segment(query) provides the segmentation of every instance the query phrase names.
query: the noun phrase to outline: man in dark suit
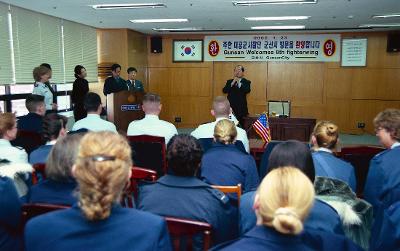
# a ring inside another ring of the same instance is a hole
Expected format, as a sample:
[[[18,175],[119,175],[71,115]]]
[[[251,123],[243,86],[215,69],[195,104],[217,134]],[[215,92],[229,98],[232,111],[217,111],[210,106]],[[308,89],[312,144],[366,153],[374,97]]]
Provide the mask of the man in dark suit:
[[[128,76],[127,84],[128,86],[128,90],[143,92],[144,92],[144,88],[142,82],[136,79],[137,71],[137,69],[133,67],[129,67],[127,70]]]
[[[17,125],[18,129],[22,130],[35,132],[37,133],[41,133],[42,131],[43,116],[45,115],[46,111],[46,109],[44,101],[44,96],[32,94],[31,94],[26,98],[25,105],[29,112],[28,114],[19,118],[18,121]]]
[[[234,69],[234,78],[227,80],[225,87],[223,89],[223,93],[227,93],[228,95],[227,97],[229,101],[234,114],[238,120],[241,126],[243,126],[243,118],[248,115],[248,111],[246,95],[251,91],[250,87],[251,81],[244,78],[244,67],[238,64]]]
[[[103,91],[104,95],[108,95],[109,94],[114,93],[125,90],[129,90],[125,80],[120,77],[121,67],[119,64],[113,64],[111,67],[112,72],[112,76],[108,77],[105,81],[104,88],[103,86]]]

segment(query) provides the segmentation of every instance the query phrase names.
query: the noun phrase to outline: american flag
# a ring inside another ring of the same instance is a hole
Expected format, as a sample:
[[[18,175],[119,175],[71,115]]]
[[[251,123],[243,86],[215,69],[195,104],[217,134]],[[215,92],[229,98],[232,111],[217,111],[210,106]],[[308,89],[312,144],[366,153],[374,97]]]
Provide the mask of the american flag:
[[[252,125],[255,130],[260,136],[263,140],[263,141],[267,143],[270,141],[271,141],[271,135],[269,126],[268,117],[267,118],[266,114],[262,114]]]

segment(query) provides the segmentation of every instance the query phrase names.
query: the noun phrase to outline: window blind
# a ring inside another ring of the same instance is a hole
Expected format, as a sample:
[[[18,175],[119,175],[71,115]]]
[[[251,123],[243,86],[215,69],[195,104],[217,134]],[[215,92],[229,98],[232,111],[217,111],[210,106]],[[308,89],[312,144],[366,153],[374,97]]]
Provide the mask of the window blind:
[[[8,17],[8,5],[0,2],[0,56],[1,54],[0,61],[0,84],[9,84],[13,82],[13,77],[11,57],[11,49],[9,41],[9,37],[8,24],[9,26]]]

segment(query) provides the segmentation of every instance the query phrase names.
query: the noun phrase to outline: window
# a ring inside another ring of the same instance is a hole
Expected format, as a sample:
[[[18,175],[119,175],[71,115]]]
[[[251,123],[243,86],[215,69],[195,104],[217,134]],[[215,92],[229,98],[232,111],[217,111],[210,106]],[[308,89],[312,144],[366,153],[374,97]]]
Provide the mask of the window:
[[[33,82],[32,84],[22,85],[10,85],[10,94],[14,94],[27,93],[32,93],[34,86]]]
[[[0,2],[0,56],[1,54],[0,61],[0,84],[9,84],[13,82],[12,70],[11,53],[11,49],[9,39],[9,35],[8,24],[9,26],[8,17],[8,5]]]
[[[68,95],[64,96],[58,96],[57,98],[58,110],[67,110],[71,108],[71,105],[70,96]]]
[[[12,112],[15,112],[17,117],[22,116],[28,114],[28,110],[26,108],[25,103],[25,99],[17,99],[15,100],[11,100]]]

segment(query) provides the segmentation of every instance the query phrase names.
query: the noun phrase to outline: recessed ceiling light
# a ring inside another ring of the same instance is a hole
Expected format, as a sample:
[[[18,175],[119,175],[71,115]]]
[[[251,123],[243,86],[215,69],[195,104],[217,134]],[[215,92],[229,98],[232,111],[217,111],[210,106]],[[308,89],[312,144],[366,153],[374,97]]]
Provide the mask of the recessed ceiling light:
[[[305,26],[303,25],[283,25],[279,26],[259,26],[251,27],[251,29],[256,30],[280,30],[297,29],[305,29]]]
[[[130,22],[135,23],[161,23],[178,22],[187,22],[190,20],[186,19],[136,19],[134,20],[129,20]]]
[[[193,27],[190,27],[186,28],[154,28],[151,30],[158,31],[194,31],[203,30],[203,28]]]
[[[133,3],[131,4],[106,4],[90,5],[95,9],[104,9],[102,10],[108,9],[106,10],[113,9],[131,9],[150,8],[165,8],[166,6],[165,4],[161,3]]]
[[[236,6],[251,6],[255,5],[272,4],[313,4],[317,3],[317,0],[266,0],[260,1],[262,0],[257,0],[255,1],[232,1],[232,4]]]
[[[400,23],[391,23],[387,24],[365,24],[359,25],[359,28],[377,28],[394,27],[400,27]]]
[[[310,16],[277,16],[275,17],[245,17],[243,18],[247,21],[273,21],[290,20],[305,20],[310,18]]]
[[[372,18],[389,18],[396,17],[400,17],[400,13],[392,13],[394,14],[389,14],[377,15],[373,15]]]

